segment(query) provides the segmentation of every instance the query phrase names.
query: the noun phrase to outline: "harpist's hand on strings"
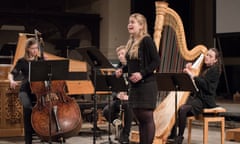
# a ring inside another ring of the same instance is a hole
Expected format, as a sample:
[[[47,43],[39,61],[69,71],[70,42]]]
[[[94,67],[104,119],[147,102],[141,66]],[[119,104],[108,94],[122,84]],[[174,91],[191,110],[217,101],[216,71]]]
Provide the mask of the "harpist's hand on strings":
[[[14,81],[10,81],[10,88],[15,89],[18,84],[17,82],[13,80]]]
[[[184,68],[183,72],[186,73],[193,79],[194,75],[193,74],[189,68]]]
[[[136,73],[132,73],[129,79],[134,83],[135,83],[141,80],[142,78],[142,76],[140,72],[134,72]]]
[[[117,69],[115,72],[116,77],[119,78],[121,75],[122,77],[122,69]]]
[[[189,69],[193,68],[192,67],[192,63],[187,63],[185,67]]]

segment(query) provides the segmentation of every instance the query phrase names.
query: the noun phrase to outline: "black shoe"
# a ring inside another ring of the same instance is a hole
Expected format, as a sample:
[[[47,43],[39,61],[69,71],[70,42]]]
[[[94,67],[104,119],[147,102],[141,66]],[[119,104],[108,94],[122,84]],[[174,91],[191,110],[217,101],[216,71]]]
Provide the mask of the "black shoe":
[[[121,132],[120,135],[119,142],[122,144],[129,144],[129,135],[127,134],[125,134]]]
[[[27,133],[25,137],[25,144],[32,144],[32,134],[31,133]]]
[[[175,137],[175,144],[182,144],[184,137],[182,136],[179,136]]]
[[[167,142],[169,144],[174,144],[176,136],[177,135],[170,133],[172,134],[168,137]]]

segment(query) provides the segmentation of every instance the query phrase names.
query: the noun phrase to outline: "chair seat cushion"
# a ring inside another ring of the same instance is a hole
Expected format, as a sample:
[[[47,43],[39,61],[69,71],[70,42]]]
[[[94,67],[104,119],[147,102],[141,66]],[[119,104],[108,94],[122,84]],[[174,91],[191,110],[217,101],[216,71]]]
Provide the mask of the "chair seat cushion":
[[[207,108],[203,109],[203,113],[219,113],[226,112],[226,109],[222,107],[217,107],[213,108]]]

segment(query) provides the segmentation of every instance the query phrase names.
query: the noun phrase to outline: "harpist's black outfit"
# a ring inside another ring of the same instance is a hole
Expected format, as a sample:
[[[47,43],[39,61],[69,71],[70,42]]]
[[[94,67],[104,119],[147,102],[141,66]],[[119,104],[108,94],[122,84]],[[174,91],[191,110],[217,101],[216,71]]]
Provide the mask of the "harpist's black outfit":
[[[186,104],[180,107],[179,112],[179,125],[178,123],[179,129],[179,135],[178,133],[179,139],[183,139],[183,135],[186,124],[186,117],[189,116],[194,115],[196,116],[201,113],[204,108],[213,108],[217,106],[215,102],[216,90],[218,85],[220,74],[219,66],[215,65],[205,69],[201,74],[200,76],[194,78],[194,80],[199,90],[199,92],[192,96],[190,96]],[[183,140],[180,140],[179,144],[183,143],[181,141]]]
[[[30,84],[28,80],[29,70],[29,65],[27,60],[23,58],[22,58],[18,60],[15,66],[11,72],[15,78],[18,74],[22,74],[23,78],[22,83],[20,88],[19,97],[21,102],[23,106],[24,120],[25,141],[25,144],[32,144],[32,132],[33,132],[31,124],[31,118],[32,106],[32,102],[37,99],[36,98],[35,95],[31,93]]]
[[[157,51],[156,47],[153,41],[149,36],[145,36],[140,43],[138,51],[138,58],[136,59],[130,59],[128,52],[127,52],[126,56],[128,68],[128,76],[130,77],[132,73],[136,72],[140,72],[142,76],[142,78],[139,82],[135,83],[130,82],[129,97],[129,104],[133,109],[133,111],[139,122],[140,140],[140,144],[148,144],[152,143],[154,137],[155,131],[155,126],[153,120],[153,109],[154,109],[156,105],[157,89],[157,85],[156,80],[154,75],[154,71],[158,66],[160,62],[160,58]]]

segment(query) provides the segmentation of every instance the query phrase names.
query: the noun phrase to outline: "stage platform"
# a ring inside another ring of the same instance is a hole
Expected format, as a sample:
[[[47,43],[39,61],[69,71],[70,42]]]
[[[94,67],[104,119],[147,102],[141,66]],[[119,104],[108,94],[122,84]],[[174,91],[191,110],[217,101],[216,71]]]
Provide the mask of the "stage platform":
[[[226,130],[236,128],[240,128],[239,114],[240,112],[239,107],[240,109],[240,103],[233,103],[229,101],[221,102],[218,102],[218,106],[219,105],[227,109],[226,118]],[[90,123],[84,123],[79,135],[74,137],[69,138],[67,139],[65,144],[92,144],[93,142],[93,137],[91,129],[92,129],[92,124]],[[210,125],[209,132],[209,144],[219,144],[220,142],[220,132],[219,125],[213,124],[214,125]],[[202,144],[202,127],[201,123],[194,123],[194,125],[192,131],[192,144]],[[0,138],[0,144],[24,144],[24,142],[23,137],[13,137],[9,138]],[[108,139],[107,134],[108,133],[104,132],[97,137],[96,144],[101,144],[102,142],[106,142]],[[107,130],[107,123],[103,123],[98,125],[99,128],[103,130]],[[225,144],[237,144],[240,142],[229,141],[225,141]],[[186,129],[184,137],[185,137],[184,142],[184,144],[187,144],[187,129]],[[37,140],[33,143],[37,144],[48,144],[46,143],[42,143]],[[137,126],[135,125],[131,127],[133,128],[131,129],[137,130]],[[110,139],[114,140],[114,135],[112,134]]]

